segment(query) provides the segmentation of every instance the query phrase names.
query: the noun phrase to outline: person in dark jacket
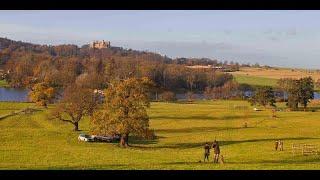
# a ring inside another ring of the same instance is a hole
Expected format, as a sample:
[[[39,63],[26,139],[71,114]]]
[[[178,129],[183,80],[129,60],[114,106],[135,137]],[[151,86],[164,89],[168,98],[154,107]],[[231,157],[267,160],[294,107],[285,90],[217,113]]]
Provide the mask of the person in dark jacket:
[[[214,150],[214,163],[218,163],[218,161],[220,153],[220,149],[218,141],[214,140],[213,145],[212,143],[212,147]]]
[[[277,152],[278,149],[279,143],[278,139],[276,142],[275,140],[275,149]]]
[[[209,161],[210,150],[210,146],[208,142],[207,141],[204,147],[205,152],[204,153],[204,163],[207,158],[207,161]]]

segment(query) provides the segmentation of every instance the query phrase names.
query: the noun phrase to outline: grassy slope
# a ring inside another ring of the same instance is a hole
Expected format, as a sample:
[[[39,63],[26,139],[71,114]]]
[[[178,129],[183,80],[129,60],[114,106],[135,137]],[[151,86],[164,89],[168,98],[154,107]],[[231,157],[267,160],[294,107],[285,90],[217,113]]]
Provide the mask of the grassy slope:
[[[8,83],[4,80],[0,80],[0,87],[9,87]]]
[[[255,85],[264,86],[276,86],[277,80],[277,79],[268,78],[264,77],[259,77],[255,76],[245,75],[234,74],[235,79],[238,83],[243,84]]]
[[[252,111],[252,107],[246,112],[234,108],[235,105],[248,105],[247,102],[239,101],[201,101],[195,104],[161,103],[152,103],[149,113],[151,118],[150,127],[155,129],[159,139],[154,141],[130,141],[134,147],[124,149],[118,148],[116,144],[92,143],[77,142],[77,137],[80,132],[73,132],[71,125],[56,121],[48,120],[48,112],[44,110],[31,115],[25,115],[10,117],[0,121],[0,135],[1,139],[0,154],[0,169],[106,169],[320,169],[320,159],[313,156],[305,157],[301,156],[293,157],[291,153],[291,143],[303,142],[316,144],[320,145],[319,139],[320,135],[320,112],[277,112],[279,119],[269,119],[271,112],[267,111],[256,112]],[[207,141],[211,141],[215,138],[221,142],[221,150],[226,160],[226,165],[215,165],[211,163],[197,163],[203,156],[203,144]],[[284,152],[277,152],[273,150],[274,140],[280,138],[284,139]],[[87,119],[80,123],[80,130],[88,131],[89,123]],[[249,128],[241,128],[245,120],[245,114],[249,114],[247,120]],[[1,109],[6,108],[6,103],[1,103]],[[16,106],[22,106],[18,102]]]

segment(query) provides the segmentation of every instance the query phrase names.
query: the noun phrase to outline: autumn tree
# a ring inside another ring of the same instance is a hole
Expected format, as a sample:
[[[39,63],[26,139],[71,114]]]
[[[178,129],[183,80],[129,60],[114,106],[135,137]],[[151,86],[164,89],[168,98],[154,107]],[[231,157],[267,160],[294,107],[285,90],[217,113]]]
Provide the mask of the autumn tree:
[[[307,104],[311,101],[309,100],[314,98],[314,88],[313,79],[309,76],[310,77],[301,78],[299,81],[299,103],[303,105],[304,109],[305,112],[307,105]]]
[[[298,108],[298,104],[300,99],[299,96],[299,80],[291,80],[291,82],[287,92],[288,94],[288,100],[287,104],[290,109],[293,110],[297,110]]]
[[[168,91],[164,91],[164,92],[160,94],[160,99],[163,101],[167,102],[171,101],[175,101],[176,100],[176,96],[174,92]]]
[[[264,86],[263,87],[259,87],[256,91],[254,95],[249,101],[253,104],[257,104],[261,105],[265,107],[268,105],[273,106],[275,106],[275,99],[274,92],[272,88],[273,87]]]
[[[92,89],[84,88],[80,86],[73,84],[66,88],[63,94],[62,100],[57,104],[55,109],[52,112],[53,117],[65,122],[71,123],[74,127],[74,131],[78,131],[79,129],[78,124],[79,126],[79,121],[85,116],[87,115],[92,116],[98,105],[98,98],[94,93]]]
[[[36,103],[38,105],[43,106],[47,108],[48,103],[52,102],[52,101],[55,96],[55,89],[49,86],[45,83],[37,83],[33,85],[29,94],[29,97],[31,101]]]
[[[137,78],[130,78],[128,79],[111,83],[109,87],[105,90],[105,102],[103,110],[96,112],[93,117],[91,121],[91,130],[93,134],[105,135],[116,134],[121,134],[120,146],[124,147],[128,146],[129,136],[130,134],[143,135],[149,127],[149,118],[146,109],[150,104],[148,92],[149,89],[152,84],[150,80],[146,78],[139,79]]]
[[[314,85],[313,81],[311,77],[306,77],[298,80],[292,79],[282,79],[278,81],[278,85],[282,88],[284,92],[287,92],[288,96],[288,102],[287,104],[290,109],[294,110],[298,109],[299,103],[303,106],[305,111],[310,99],[314,99]]]

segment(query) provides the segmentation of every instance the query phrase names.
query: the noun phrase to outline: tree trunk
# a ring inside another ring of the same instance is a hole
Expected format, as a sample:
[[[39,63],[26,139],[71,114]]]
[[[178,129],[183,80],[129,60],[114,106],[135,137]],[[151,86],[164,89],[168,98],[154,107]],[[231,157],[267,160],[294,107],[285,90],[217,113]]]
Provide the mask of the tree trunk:
[[[78,122],[75,122],[74,125],[74,131],[78,131],[79,130],[78,127]]]
[[[122,134],[121,137],[120,142],[120,146],[123,147],[127,147],[128,146],[128,142],[129,134]]]

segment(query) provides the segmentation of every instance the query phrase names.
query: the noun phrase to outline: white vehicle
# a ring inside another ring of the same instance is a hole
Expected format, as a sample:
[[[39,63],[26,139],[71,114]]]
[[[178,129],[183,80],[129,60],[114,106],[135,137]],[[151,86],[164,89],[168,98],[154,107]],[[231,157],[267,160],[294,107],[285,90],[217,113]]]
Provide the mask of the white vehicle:
[[[256,108],[252,109],[255,111],[262,111],[260,109]]]
[[[81,134],[78,136],[78,140],[80,141],[91,142],[95,141],[95,138],[89,135]]]

